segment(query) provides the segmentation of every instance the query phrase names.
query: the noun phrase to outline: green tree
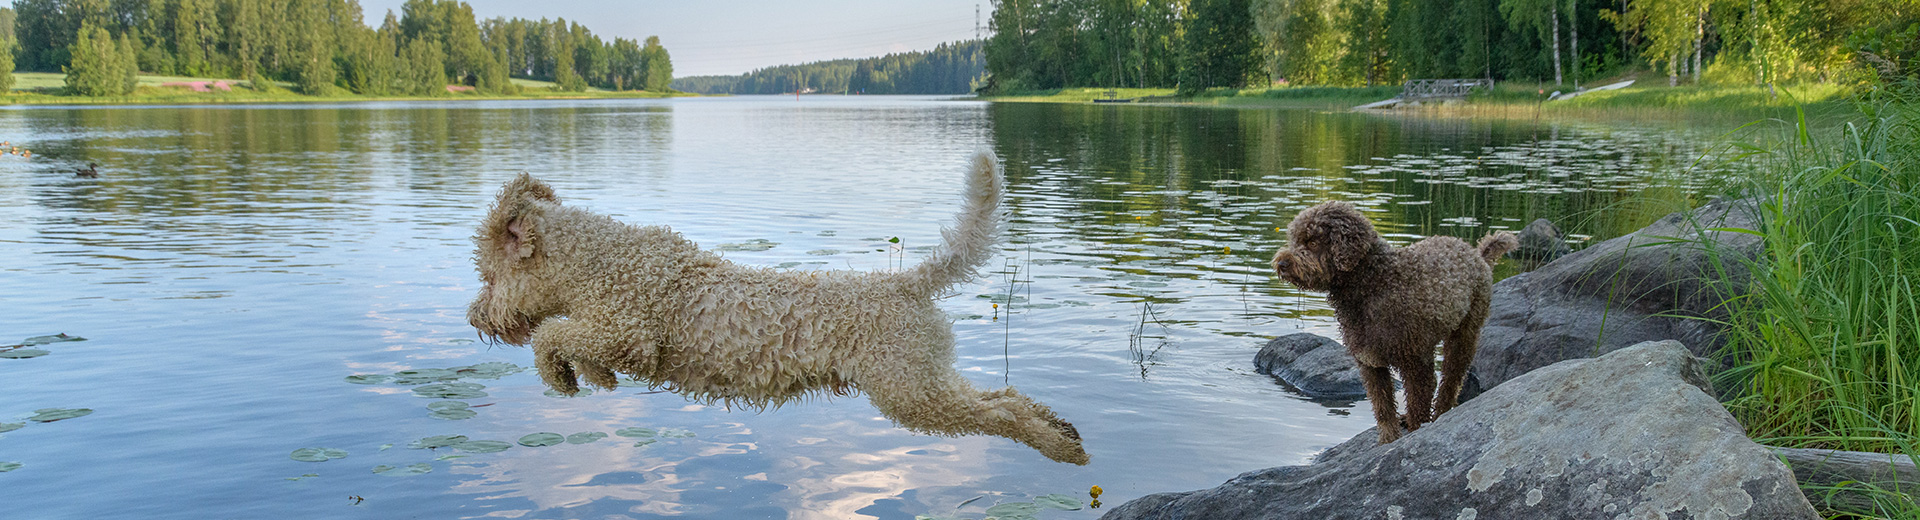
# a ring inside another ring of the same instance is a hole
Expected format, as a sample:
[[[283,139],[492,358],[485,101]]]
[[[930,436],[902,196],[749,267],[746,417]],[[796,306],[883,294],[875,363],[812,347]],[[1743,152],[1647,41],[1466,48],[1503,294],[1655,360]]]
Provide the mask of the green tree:
[[[173,46],[178,72],[193,76],[212,74],[212,61],[217,49],[216,44],[220,23],[217,17],[217,4],[212,0],[179,0],[173,7]]]
[[[123,38],[116,42],[105,29],[86,23],[78,32],[67,52],[71,60],[66,68],[65,86],[73,93],[86,96],[123,95],[132,92],[133,82],[128,80],[132,69],[131,43]]]
[[[0,95],[9,94],[16,81],[14,74],[14,43],[10,33],[0,34]]]
[[[577,92],[586,90],[586,81],[578,75],[574,60],[575,56],[572,36],[565,19],[558,19],[547,27],[547,45],[548,59],[553,71],[552,79],[560,90]]]
[[[643,83],[645,91],[666,92],[671,90],[672,74],[673,69],[669,52],[661,45],[658,36],[649,36],[646,40],[642,52],[645,63],[646,75]]]
[[[1263,61],[1259,54],[1260,43],[1255,35],[1255,28],[1248,0],[1196,0],[1190,4],[1190,17],[1186,31],[1184,44],[1185,58],[1181,72],[1180,90],[1185,93],[1193,93],[1215,87],[1242,87],[1258,72]]]
[[[404,58],[398,61],[401,90],[408,94],[419,96],[437,96],[445,93],[446,80],[444,58],[441,44],[430,37],[408,41],[404,53]]]
[[[313,95],[326,94],[332,90],[337,73],[333,62],[334,33],[329,12],[323,0],[297,0],[291,14],[296,45],[294,51],[296,79],[302,93]]]

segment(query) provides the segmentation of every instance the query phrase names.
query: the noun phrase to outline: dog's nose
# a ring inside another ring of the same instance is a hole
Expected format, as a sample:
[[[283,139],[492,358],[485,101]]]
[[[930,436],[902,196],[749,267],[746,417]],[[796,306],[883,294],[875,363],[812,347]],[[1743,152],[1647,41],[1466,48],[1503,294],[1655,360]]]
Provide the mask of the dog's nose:
[[[1278,269],[1285,270],[1290,266],[1290,262],[1284,259],[1278,259],[1274,261],[1274,266]]]

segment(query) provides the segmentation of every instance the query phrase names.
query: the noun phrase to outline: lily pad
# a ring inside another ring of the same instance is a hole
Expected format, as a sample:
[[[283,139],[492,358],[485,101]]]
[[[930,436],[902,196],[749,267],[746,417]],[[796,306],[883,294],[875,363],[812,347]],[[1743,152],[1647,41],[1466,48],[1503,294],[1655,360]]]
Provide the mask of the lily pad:
[[[542,432],[526,435],[519,439],[519,444],[530,447],[541,447],[557,445],[566,441],[565,437],[556,433]]]
[[[10,350],[0,352],[0,359],[25,359],[43,356],[50,354],[50,351],[41,349],[25,348]]]
[[[22,467],[22,464],[17,462],[0,462],[0,473],[9,472]]]
[[[370,385],[384,382],[394,377],[386,374],[363,374],[361,375],[353,375],[345,377],[345,381],[353,384]]]
[[[384,465],[380,465],[373,468],[373,473],[385,476],[408,476],[424,474],[432,471],[432,466],[428,463],[417,463],[406,466],[398,467]]]
[[[452,410],[441,410],[430,412],[429,416],[437,419],[448,420],[463,420],[472,418],[477,416],[477,412],[469,409],[454,409]]]
[[[607,434],[603,432],[581,432],[567,436],[567,442],[571,444],[585,444],[594,442],[607,437]]]
[[[486,386],[475,383],[457,382],[430,384],[414,388],[413,391],[417,397],[444,399],[471,399],[487,397],[487,393],[480,391]]]
[[[22,341],[22,345],[32,346],[64,342],[81,341],[85,341],[86,338],[68,335],[64,333],[59,334],[30,337]]]
[[[452,446],[456,450],[472,453],[493,453],[507,450],[513,445],[503,441],[480,440],[475,440],[458,443]]]
[[[1034,503],[1040,506],[1054,509],[1071,511],[1082,509],[1085,505],[1076,498],[1067,495],[1059,494],[1049,494],[1034,498]]]
[[[413,442],[407,446],[411,449],[432,449],[443,447],[451,446],[468,441],[468,437],[461,435],[443,435],[423,438]]]
[[[385,451],[393,447],[393,444],[389,443],[385,444],[383,444],[379,449],[379,451]]]
[[[691,438],[697,435],[690,430],[674,428],[660,428],[658,434],[660,438]]]
[[[638,441],[633,444],[633,447],[643,447],[657,442],[657,439],[643,439]]]
[[[293,460],[307,462],[323,462],[328,460],[346,458],[349,454],[344,450],[329,448],[310,447],[294,450],[290,456]]]
[[[397,372],[393,375],[392,383],[402,385],[417,385],[429,383],[454,381],[459,378],[458,374],[451,370],[438,368],[425,368],[423,369],[406,370]]]
[[[429,415],[434,418],[448,420],[460,420],[467,419],[477,416],[477,412],[470,409],[469,404],[461,401],[438,401],[427,406],[431,411]]]
[[[79,417],[91,414],[94,410],[85,408],[77,409],[48,408],[35,410],[36,414],[28,419],[32,421],[46,423]]]
[[[571,395],[566,394],[553,390],[547,390],[542,393],[549,397],[562,398],[585,397],[593,394],[593,390],[586,388],[579,388],[577,392]]]
[[[615,434],[623,437],[644,438],[652,438],[658,436],[658,432],[652,428],[636,427],[624,428],[615,431]]]
[[[752,239],[747,241],[738,243],[725,243],[718,245],[716,249],[720,251],[764,251],[777,247],[779,243],[770,241],[765,239]]]
[[[435,460],[440,461],[451,460],[461,458],[465,458],[469,455],[447,454],[435,458]]]
[[[1019,502],[1017,503],[1006,503],[998,504],[989,508],[984,512],[986,516],[998,517],[1003,519],[1012,518],[1031,518],[1040,511],[1040,506],[1030,502]]]
[[[24,427],[26,423],[0,423],[0,433],[3,433],[19,429]]]
[[[462,378],[495,379],[527,370],[527,368],[516,364],[503,362],[487,362],[469,366],[457,367],[450,369]]]
[[[284,478],[285,480],[294,481],[299,481],[308,478],[318,477],[320,475],[313,473],[307,473],[297,477]]]

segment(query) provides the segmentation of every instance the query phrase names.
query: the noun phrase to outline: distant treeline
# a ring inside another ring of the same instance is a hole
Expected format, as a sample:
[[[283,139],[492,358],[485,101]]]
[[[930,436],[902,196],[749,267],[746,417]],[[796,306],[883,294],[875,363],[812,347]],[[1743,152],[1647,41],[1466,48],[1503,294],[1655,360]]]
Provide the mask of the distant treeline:
[[[87,72],[99,67],[93,60],[105,60],[113,71],[126,68],[115,63],[129,59],[141,71],[156,74],[288,81],[315,95],[342,88],[360,94],[432,94],[451,81],[489,92],[517,92],[509,76],[555,81],[562,90],[584,90],[589,85],[610,89],[665,90],[671,78],[671,58],[654,36],[642,43],[620,37],[608,43],[575,22],[493,18],[478,23],[470,5],[456,0],[407,0],[398,16],[389,11],[377,30],[364,23],[358,0],[15,0],[12,9],[0,9],[0,35],[14,36],[12,57],[20,69],[58,72],[73,66]],[[94,45],[95,38],[106,38],[107,45]]]
[[[986,52],[992,89],[1003,91],[1047,89],[1075,86],[1180,87],[1184,90],[1264,84],[1269,80],[1318,85],[1375,85],[1419,78],[1479,78],[1574,83],[1643,66],[1667,74],[1671,83],[1767,84],[1806,81],[1846,81],[1852,74],[1913,75],[1920,58],[1920,1],[1895,0],[996,0]]]
[[[735,76],[700,76],[676,78],[671,85],[677,90],[707,94],[781,94],[810,89],[814,92],[842,94],[961,94],[970,92],[983,77],[985,63],[980,40],[970,40],[941,45],[930,51],[902,53],[863,59],[846,59],[770,67]]]

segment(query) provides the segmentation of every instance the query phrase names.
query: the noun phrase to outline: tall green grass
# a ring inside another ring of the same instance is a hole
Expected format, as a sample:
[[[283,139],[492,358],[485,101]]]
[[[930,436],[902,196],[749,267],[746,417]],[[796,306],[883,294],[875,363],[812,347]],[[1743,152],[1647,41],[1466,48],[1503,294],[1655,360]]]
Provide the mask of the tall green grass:
[[[1762,165],[1748,188],[1763,199],[1759,229],[1726,231],[1758,235],[1764,243],[1760,258],[1743,262],[1752,274],[1745,287],[1727,289],[1742,296],[1729,301],[1729,340],[1723,354],[1734,366],[1718,375],[1716,385],[1732,391],[1726,404],[1756,441],[1776,446],[1822,448],[1900,454],[1920,464],[1920,257],[1920,136],[1915,99],[1910,96],[1866,106],[1854,121],[1825,132],[1810,129],[1804,116],[1781,127],[1786,131],[1768,143],[1739,145]],[[1878,517],[1920,518],[1909,489],[1877,489]],[[1828,491],[1809,489],[1809,497]]]

